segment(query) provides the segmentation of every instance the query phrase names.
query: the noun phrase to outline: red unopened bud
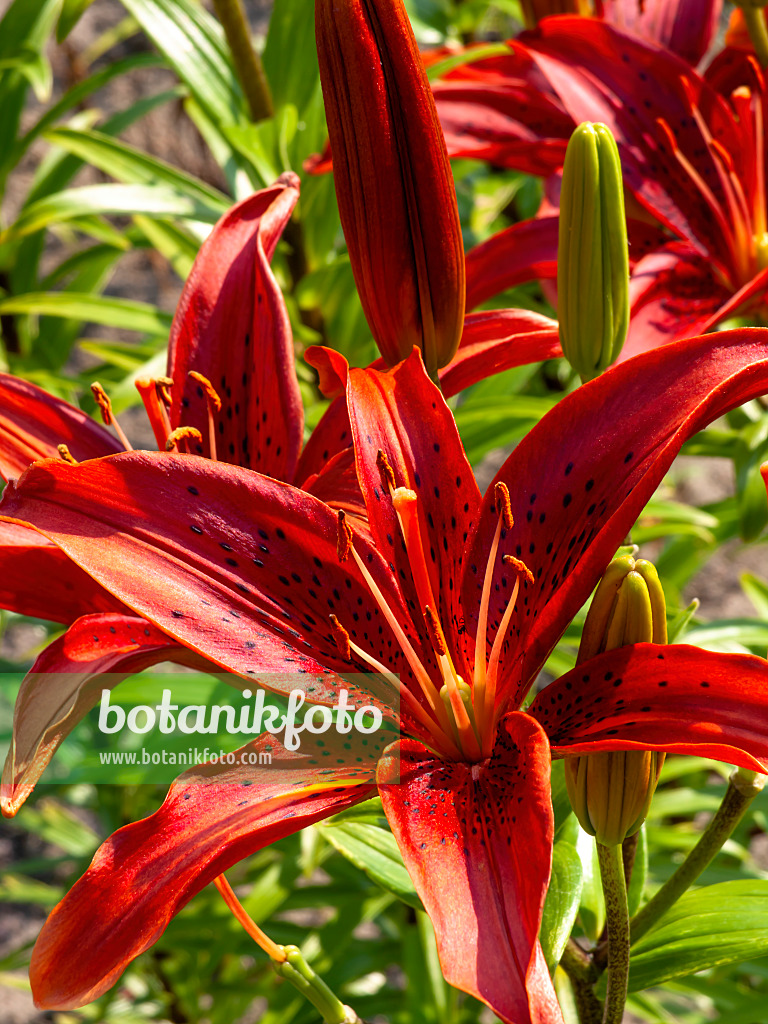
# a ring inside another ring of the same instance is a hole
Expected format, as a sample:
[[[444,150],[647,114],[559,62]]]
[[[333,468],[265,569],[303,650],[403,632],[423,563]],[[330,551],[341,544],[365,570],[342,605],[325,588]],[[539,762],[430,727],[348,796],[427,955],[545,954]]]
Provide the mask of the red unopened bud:
[[[432,94],[402,0],[316,0],[316,24],[318,55],[333,159],[334,176],[341,220],[360,297],[370,327],[384,359],[392,366],[409,355],[414,345],[420,346],[428,372],[433,375],[455,355],[463,325],[465,296],[464,255],[453,178]]]

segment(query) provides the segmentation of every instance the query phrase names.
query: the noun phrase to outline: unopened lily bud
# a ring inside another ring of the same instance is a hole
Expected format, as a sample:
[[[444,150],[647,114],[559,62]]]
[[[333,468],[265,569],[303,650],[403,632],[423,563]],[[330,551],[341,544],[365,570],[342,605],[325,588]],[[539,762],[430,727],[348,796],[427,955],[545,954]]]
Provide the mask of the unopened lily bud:
[[[648,812],[665,756],[663,752],[631,750],[602,752],[585,756],[565,758],[565,775],[567,790],[574,811],[583,829],[604,846],[616,846],[640,828]],[[613,560],[596,590],[585,624],[578,658],[579,664],[604,651],[630,644],[645,642],[667,643],[666,611],[663,593],[655,568],[650,562],[627,556]]]
[[[584,381],[595,378],[617,359],[626,338],[629,321],[629,261],[621,166],[617,146],[609,129],[603,124],[585,122],[576,128],[568,145],[563,171],[560,206],[558,261],[558,313],[561,345],[565,356]]]
[[[317,49],[332,152],[335,184],[342,225],[358,290],[368,323],[384,359],[393,366],[419,347],[431,377],[454,357],[462,333],[465,298],[464,253],[453,179],[433,97],[402,0],[316,0]]]

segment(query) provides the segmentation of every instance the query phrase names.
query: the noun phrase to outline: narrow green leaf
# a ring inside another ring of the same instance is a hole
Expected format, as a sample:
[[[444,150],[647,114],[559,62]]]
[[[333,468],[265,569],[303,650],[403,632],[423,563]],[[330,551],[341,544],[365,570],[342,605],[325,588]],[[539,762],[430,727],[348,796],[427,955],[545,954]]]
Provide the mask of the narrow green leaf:
[[[213,119],[222,123],[235,123],[247,119],[243,95],[228,56],[228,52],[221,27],[201,6],[187,0],[123,0],[123,4],[136,19],[200,104]]]
[[[768,954],[768,880],[743,880],[726,882],[687,892],[632,949],[629,988],[634,991],[660,984],[671,979],[703,970]]]
[[[150,305],[135,301],[78,293],[53,293],[29,293],[22,295],[0,298],[0,312],[68,317],[155,335],[167,334],[173,317]]]
[[[84,12],[95,0],[63,0],[63,5],[56,30],[56,38],[58,43],[63,42],[77,23]]]
[[[323,836],[346,858],[379,885],[410,906],[421,910],[423,906],[405,867],[395,839],[391,832],[373,825],[362,823],[331,823],[320,826]]]
[[[568,939],[570,935],[579,910],[583,880],[583,870],[579,853],[570,842],[560,841],[554,844],[551,879],[545,902],[540,930],[540,940],[546,961],[551,973],[559,962]]]
[[[148,217],[176,217],[201,221],[213,224],[221,215],[221,210],[191,196],[183,194],[168,186],[102,184],[70,189],[40,199],[26,208],[14,222],[0,236],[0,243],[19,239],[52,225],[94,214],[100,215],[138,214]]]
[[[768,582],[757,576],[749,572],[741,573],[740,582],[743,590],[754,606],[759,616],[764,619],[768,620]]]
[[[174,190],[218,211],[220,217],[229,207],[232,201],[225,195],[201,180],[108,135],[95,131],[81,131],[65,128],[57,128],[45,133],[49,141],[60,146],[123,183],[129,184],[166,185]]]

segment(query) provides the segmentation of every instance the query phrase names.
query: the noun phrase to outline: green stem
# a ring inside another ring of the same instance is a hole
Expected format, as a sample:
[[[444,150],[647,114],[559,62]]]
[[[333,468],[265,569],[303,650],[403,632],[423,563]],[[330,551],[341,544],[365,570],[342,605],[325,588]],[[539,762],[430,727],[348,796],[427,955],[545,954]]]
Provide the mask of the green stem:
[[[248,26],[240,0],[214,0],[214,7],[225,34],[232,56],[236,72],[247,100],[252,119],[255,123],[273,116],[273,107],[269,87],[260,58],[252,45]]]
[[[621,845],[607,847],[597,842],[597,853],[605,901],[608,938],[607,967],[607,988],[603,1024],[622,1024],[628,986],[630,949],[629,915]]]
[[[651,928],[656,922],[688,889],[709,864],[733,832],[753,799],[763,788],[767,777],[738,767],[731,775],[727,792],[719,808],[697,843],[680,866],[650,901],[636,914],[631,923],[631,943],[635,942]]]
[[[768,68],[768,30],[766,26],[765,15],[762,7],[755,7],[745,4],[741,9],[757,57],[762,68]]]
[[[284,946],[286,960],[281,962],[273,960],[273,967],[277,974],[290,982],[308,1001],[312,1003],[321,1015],[325,1024],[361,1024],[359,1018],[351,1008],[343,1004],[306,962],[298,946]]]
[[[589,955],[570,938],[565,948],[559,965],[568,976],[572,989],[580,1024],[601,1024],[603,1013],[603,1005],[594,993],[594,984],[598,977],[598,972],[596,971]]]

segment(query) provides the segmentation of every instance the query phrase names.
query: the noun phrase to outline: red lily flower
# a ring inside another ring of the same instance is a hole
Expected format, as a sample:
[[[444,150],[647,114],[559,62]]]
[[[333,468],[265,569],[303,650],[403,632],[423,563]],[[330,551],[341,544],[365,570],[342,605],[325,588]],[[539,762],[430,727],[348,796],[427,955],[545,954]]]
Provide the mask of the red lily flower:
[[[765,79],[755,61],[740,51],[724,51],[703,78],[675,54],[595,19],[549,18],[512,45],[513,54],[453,72],[435,91],[441,118],[464,124],[464,132],[481,137],[485,106],[491,119],[496,118],[497,99],[483,100],[484,81],[495,94],[508,90],[532,131],[525,109],[525,97],[533,96],[537,133],[552,151],[556,140],[564,141],[576,123],[586,120],[605,121],[618,141],[627,187],[638,204],[675,237],[636,265],[633,275],[633,321],[626,353],[705,331],[729,316],[763,306],[768,280],[766,265],[766,156],[763,139],[767,95]],[[486,245],[485,260],[500,267],[505,247],[513,278],[520,270],[513,228],[505,239]],[[515,157],[517,130],[509,124],[509,144],[498,154],[504,163],[526,169]],[[547,123],[539,118],[543,94],[548,103],[557,103],[560,113]],[[472,108],[463,104],[465,74]],[[473,274],[468,271],[468,288],[473,289]],[[564,131],[563,114],[570,120]]]
[[[411,874],[436,927],[442,965],[448,980],[486,1002],[505,1022],[558,1022],[561,1018],[537,940],[553,831],[548,791],[549,756],[637,747],[715,756],[762,772],[768,768],[768,665],[762,659],[648,644],[614,650],[585,663],[542,692],[525,713],[520,705],[553,645],[589,593],[686,438],[711,420],[768,389],[768,353],[764,331],[746,329],[682,342],[667,353],[652,352],[611,370],[567,397],[542,419],[507,460],[484,499],[479,495],[445,399],[429,380],[417,352],[391,372],[355,369],[348,372],[347,404],[370,534],[307,492],[237,467],[188,456],[128,453],[74,465],[38,462],[6,490],[0,509],[8,520],[38,529],[109,591],[177,643],[244,676],[290,665],[314,673],[369,670],[399,674],[404,739],[382,761],[379,778],[383,803]],[[223,773],[214,799],[196,782],[222,771],[210,765],[180,779],[155,815],[118,831],[98,852],[90,868],[48,919],[34,953],[30,976],[40,1006],[75,1007],[107,990],[129,961],[153,943],[173,914],[217,874],[274,839],[370,795],[371,782],[343,771],[334,787],[317,767],[244,791],[249,772],[236,767]],[[391,768],[400,764],[403,782],[393,785]]]

